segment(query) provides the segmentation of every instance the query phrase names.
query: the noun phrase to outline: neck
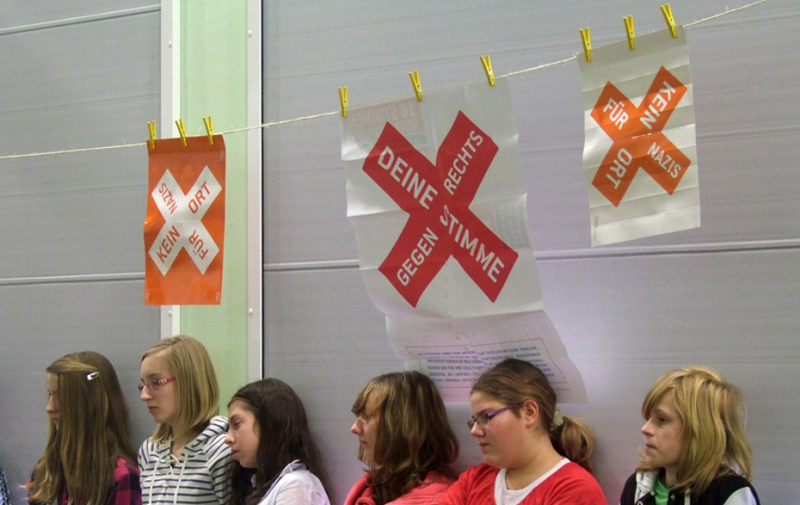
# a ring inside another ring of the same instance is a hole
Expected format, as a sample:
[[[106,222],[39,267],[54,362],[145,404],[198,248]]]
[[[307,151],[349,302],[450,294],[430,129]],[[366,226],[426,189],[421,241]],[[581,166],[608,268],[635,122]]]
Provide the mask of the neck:
[[[676,484],[677,480],[677,469],[671,468],[665,468],[662,477],[662,482],[665,487],[672,487]]]
[[[178,433],[173,427],[173,437],[171,445],[171,454],[178,458],[181,456],[184,449],[200,432],[200,430],[186,430]]]
[[[520,465],[507,469],[506,478],[506,485],[509,490],[516,490],[521,489],[531,484],[554,467],[563,457],[555,451],[548,437],[546,440],[539,440],[538,446],[535,450],[530,452],[531,456]]]

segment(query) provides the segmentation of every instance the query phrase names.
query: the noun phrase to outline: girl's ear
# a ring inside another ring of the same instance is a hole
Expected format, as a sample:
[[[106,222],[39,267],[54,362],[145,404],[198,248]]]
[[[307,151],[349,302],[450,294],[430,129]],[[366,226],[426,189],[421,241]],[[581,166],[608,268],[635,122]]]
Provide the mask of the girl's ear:
[[[525,421],[525,425],[527,429],[535,425],[540,416],[540,410],[538,404],[532,399],[527,399],[523,404],[520,410],[521,416]]]

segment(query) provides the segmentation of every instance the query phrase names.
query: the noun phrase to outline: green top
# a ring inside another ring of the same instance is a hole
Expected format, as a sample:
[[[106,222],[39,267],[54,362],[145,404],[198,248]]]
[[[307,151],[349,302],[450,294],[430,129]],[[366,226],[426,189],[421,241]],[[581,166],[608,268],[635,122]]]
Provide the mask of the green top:
[[[669,494],[675,487],[667,487],[662,483],[660,478],[656,478],[655,484],[653,488],[653,492],[655,496],[656,505],[668,505],[669,498]]]

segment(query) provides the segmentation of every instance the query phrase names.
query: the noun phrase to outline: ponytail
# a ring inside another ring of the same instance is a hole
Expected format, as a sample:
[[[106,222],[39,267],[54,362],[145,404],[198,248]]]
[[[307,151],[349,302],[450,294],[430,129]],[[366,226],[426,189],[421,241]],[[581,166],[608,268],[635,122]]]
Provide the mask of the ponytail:
[[[550,434],[550,438],[554,448],[558,453],[581,466],[590,473],[593,473],[591,458],[594,450],[594,443],[593,436],[587,425],[578,419],[564,416],[563,421],[558,427],[554,424]]]

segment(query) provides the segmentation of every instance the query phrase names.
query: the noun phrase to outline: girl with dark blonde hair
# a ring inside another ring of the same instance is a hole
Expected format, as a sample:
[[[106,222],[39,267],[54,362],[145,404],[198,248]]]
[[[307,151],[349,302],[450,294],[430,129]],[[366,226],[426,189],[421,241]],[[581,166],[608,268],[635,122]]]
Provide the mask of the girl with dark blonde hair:
[[[487,504],[510,505],[584,504],[589,505],[603,505],[607,503],[599,485],[591,474],[592,467],[590,459],[593,451],[593,439],[590,431],[581,421],[562,415],[556,405],[556,395],[543,372],[530,363],[516,359],[506,359],[481,375],[474,385],[470,397],[472,419],[467,422],[472,436],[477,439],[484,457],[484,464],[469,468],[448,491],[441,503],[445,505],[482,505]]]
[[[418,372],[412,371],[386,374],[372,379],[359,394],[351,411],[358,417],[350,430],[360,441],[358,457],[368,465],[367,473],[354,485],[345,501],[345,505],[371,505],[438,504],[441,497],[457,475],[451,467],[458,455],[458,441],[448,421],[443,401],[431,379]]]
[[[628,479],[620,500],[621,505],[702,504],[735,505],[754,505],[759,503],[758,497],[750,482],[752,478],[751,451],[745,435],[744,424],[745,411],[740,391],[714,371],[703,367],[690,367],[670,371],[661,376],[651,388],[642,404],[642,414],[646,422],[641,431],[645,436],[645,447],[638,470]]]
[[[85,505],[141,505],[141,495],[135,450],[130,440],[128,430],[128,412],[116,373],[110,362],[101,354],[88,351],[65,355],[47,367],[47,388],[49,396],[46,411],[49,415],[49,440],[27,486],[28,500],[30,504]]]
[[[231,450],[224,442],[228,424],[227,419],[219,414],[219,388],[211,359],[202,343],[190,336],[178,336],[162,340],[147,349],[143,355],[140,367],[140,398],[147,404],[148,410],[158,424],[153,436],[144,442],[139,451],[138,463],[142,478],[142,488],[145,505],[227,505],[230,498],[229,474],[231,461]]]

